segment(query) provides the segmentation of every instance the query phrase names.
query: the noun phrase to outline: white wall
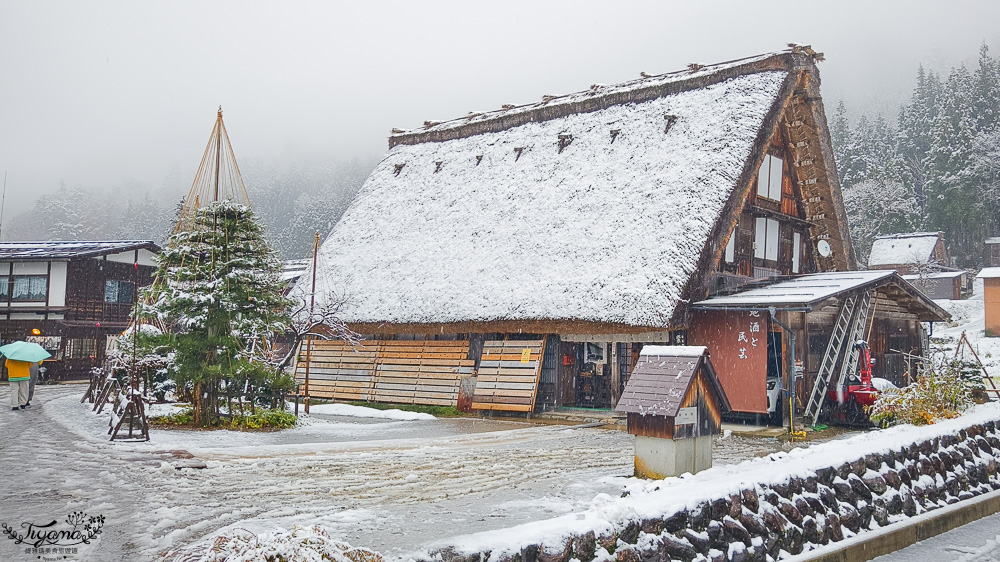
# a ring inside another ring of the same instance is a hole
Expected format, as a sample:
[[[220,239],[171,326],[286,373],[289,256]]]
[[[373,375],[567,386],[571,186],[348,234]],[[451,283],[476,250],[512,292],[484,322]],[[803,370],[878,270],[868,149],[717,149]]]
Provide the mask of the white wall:
[[[13,275],[45,275],[48,271],[48,262],[17,262],[13,264]]]
[[[106,256],[107,261],[132,264],[135,262],[135,250],[129,250],[128,251],[111,254]],[[147,249],[139,249],[139,265],[156,267],[154,259],[155,254]],[[103,259],[103,257],[98,257],[94,259]]]
[[[48,302],[49,306],[56,307],[65,306],[66,302],[67,270],[68,263],[64,261],[51,262],[51,270],[49,280]]]

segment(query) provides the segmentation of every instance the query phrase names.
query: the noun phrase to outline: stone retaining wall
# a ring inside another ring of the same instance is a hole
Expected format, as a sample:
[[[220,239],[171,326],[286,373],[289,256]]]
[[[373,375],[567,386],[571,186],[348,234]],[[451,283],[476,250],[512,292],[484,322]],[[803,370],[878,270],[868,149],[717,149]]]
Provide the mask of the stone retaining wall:
[[[476,562],[489,559],[499,562],[566,562],[574,558],[582,561],[653,562],[705,560],[739,562],[777,560],[869,530],[1000,489],[996,456],[1000,456],[1000,431],[995,421],[966,427],[956,434],[920,441],[887,453],[870,454],[843,464],[815,470],[802,477],[794,476],[779,484],[758,485],[727,497],[720,497],[661,518],[630,522],[614,532],[599,537],[592,532],[560,540],[557,544],[534,544],[523,547],[519,553],[491,556],[490,552],[467,554],[448,548],[431,553],[432,559],[448,562]]]

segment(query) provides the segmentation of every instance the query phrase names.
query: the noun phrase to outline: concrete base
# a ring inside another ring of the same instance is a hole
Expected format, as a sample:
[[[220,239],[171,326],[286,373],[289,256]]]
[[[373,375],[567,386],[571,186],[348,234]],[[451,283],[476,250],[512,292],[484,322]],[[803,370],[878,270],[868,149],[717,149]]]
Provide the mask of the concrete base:
[[[639,477],[658,479],[680,475],[687,472],[696,473],[712,466],[712,435],[678,440],[641,436],[635,436],[635,475]]]

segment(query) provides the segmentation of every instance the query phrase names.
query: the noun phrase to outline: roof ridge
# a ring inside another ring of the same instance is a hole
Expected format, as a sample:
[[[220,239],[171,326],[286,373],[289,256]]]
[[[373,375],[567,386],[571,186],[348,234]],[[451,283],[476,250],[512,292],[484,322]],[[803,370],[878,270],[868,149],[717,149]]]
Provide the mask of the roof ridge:
[[[770,71],[790,71],[799,64],[822,60],[822,53],[817,53],[809,47],[790,44],[790,49],[705,65],[692,63],[688,68],[656,75],[645,75],[641,78],[611,85],[594,84],[589,89],[555,96],[545,95],[541,101],[518,105],[504,105],[501,109],[484,112],[471,112],[465,116],[444,121],[425,121],[423,128],[410,130],[394,129],[389,138],[389,148],[401,144],[418,144],[424,142],[440,142],[487,132],[495,132],[515,127],[529,122],[546,121],[571,114],[589,112],[624,103],[644,101],[711,85],[739,75]]]

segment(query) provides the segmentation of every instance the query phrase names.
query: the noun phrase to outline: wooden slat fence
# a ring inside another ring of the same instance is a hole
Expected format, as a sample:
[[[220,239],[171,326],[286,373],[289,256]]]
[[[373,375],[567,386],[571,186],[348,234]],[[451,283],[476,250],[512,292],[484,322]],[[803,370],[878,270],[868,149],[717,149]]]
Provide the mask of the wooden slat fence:
[[[504,341],[494,340],[485,342],[478,372],[473,399],[472,408],[482,410],[528,412],[533,411],[537,396],[545,339],[526,341]]]
[[[300,385],[304,383],[306,346],[311,344],[309,394],[314,397],[343,400],[411,404],[458,406],[461,378],[473,375],[475,362],[468,359],[468,341],[405,341],[385,340],[365,341],[353,348],[345,342],[314,340],[303,344],[294,374]]]

